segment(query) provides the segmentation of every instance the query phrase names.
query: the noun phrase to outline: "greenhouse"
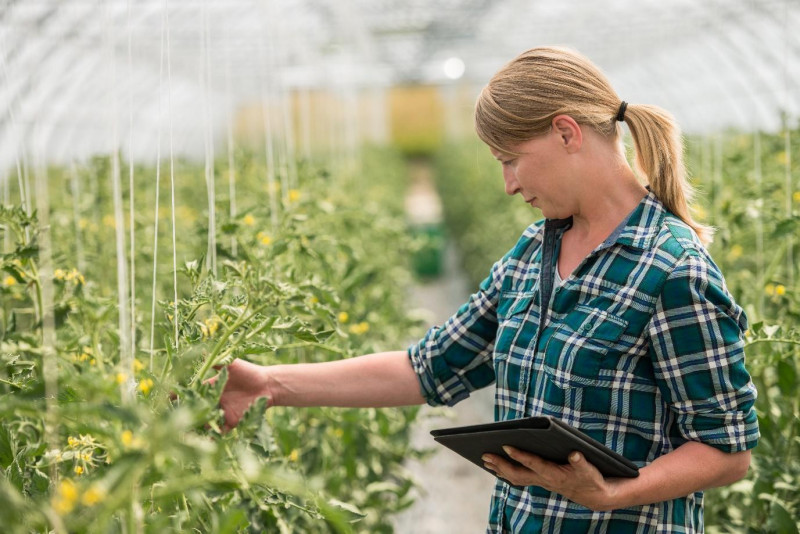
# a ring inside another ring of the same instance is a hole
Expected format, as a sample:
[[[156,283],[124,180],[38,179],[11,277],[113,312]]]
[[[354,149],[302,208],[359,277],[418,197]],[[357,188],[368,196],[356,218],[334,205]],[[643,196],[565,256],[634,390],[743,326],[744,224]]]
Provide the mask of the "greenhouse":
[[[351,0],[0,0],[0,531],[11,533],[275,532],[288,533],[635,532],[796,533],[800,531],[800,128],[800,0],[689,1]],[[624,468],[610,475],[605,460]]]

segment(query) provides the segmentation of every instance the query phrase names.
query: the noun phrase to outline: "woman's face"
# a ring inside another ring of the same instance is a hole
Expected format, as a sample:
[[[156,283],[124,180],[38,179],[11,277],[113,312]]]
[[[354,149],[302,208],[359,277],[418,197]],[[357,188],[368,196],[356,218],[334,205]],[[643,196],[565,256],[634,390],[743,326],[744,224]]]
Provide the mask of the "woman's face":
[[[564,218],[572,215],[570,187],[572,187],[566,152],[561,137],[556,130],[552,129],[548,133],[510,148],[517,156],[491,149],[492,154],[501,162],[506,193],[513,196],[518,193],[523,197],[524,201],[532,206],[540,209],[546,218]]]

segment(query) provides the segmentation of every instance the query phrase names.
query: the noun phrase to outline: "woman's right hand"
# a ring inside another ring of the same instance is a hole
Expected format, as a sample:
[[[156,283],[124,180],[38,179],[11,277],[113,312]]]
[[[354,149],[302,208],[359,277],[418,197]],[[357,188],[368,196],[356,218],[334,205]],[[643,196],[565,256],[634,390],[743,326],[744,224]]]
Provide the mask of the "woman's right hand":
[[[220,406],[224,412],[225,420],[223,430],[227,432],[238,424],[246,410],[259,398],[266,397],[269,406],[276,404],[268,386],[267,367],[255,364],[240,359],[236,359],[227,366],[228,378],[220,398]],[[219,375],[208,379],[207,383],[213,384],[218,380]]]

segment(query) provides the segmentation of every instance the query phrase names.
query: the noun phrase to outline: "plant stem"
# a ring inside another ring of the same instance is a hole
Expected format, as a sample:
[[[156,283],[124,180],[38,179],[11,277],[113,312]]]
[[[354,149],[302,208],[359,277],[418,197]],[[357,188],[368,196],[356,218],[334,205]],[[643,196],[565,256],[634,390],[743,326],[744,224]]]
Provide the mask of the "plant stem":
[[[211,368],[216,364],[219,359],[218,357],[229,337],[245,323],[262,310],[269,306],[269,302],[260,306],[248,314],[246,308],[239,319],[226,329],[210,354],[200,369],[190,381],[190,386],[203,379]],[[237,345],[234,342],[233,346]]]

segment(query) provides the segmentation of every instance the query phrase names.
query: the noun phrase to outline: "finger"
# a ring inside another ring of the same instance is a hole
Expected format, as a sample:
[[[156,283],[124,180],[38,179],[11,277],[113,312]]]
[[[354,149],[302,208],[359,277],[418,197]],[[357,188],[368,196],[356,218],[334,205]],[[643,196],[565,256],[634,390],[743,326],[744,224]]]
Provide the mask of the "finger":
[[[496,462],[496,458],[492,455],[488,454],[484,454],[481,458],[484,463],[484,466],[493,471],[496,471],[497,467]]]
[[[503,449],[510,458],[521,464],[531,470],[536,472],[540,472],[547,469],[549,463],[540,457],[515,448],[510,446],[503,446]]]
[[[203,381],[203,384],[208,385],[214,385],[218,379],[218,376],[213,376],[215,377],[212,377]]]
[[[603,476],[597,468],[590,462],[578,451],[573,451],[568,457],[568,461],[570,465],[574,470],[575,474],[588,478],[593,478],[598,477],[603,478]]]
[[[490,464],[499,469],[509,470],[513,468],[514,466],[504,458],[500,456],[494,455],[486,454],[481,457],[485,462]]]
[[[504,479],[514,484],[521,480],[527,480],[536,476],[535,473],[523,466],[513,464],[500,456],[488,455],[484,455],[490,458],[488,462],[491,470],[495,472],[496,476]]]

